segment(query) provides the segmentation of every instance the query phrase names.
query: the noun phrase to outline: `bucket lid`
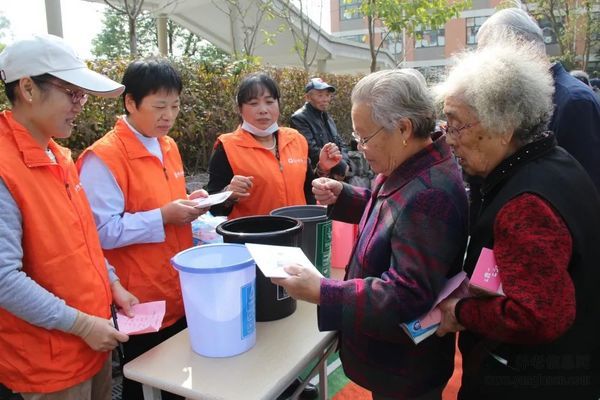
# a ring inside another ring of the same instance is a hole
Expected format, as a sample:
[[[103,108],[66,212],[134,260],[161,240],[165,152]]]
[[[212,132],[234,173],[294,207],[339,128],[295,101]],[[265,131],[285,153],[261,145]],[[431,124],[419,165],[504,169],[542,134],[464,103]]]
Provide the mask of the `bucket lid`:
[[[297,219],[303,222],[318,222],[323,221],[327,219],[327,207],[319,205],[301,205],[297,206],[290,206],[278,208],[271,211],[269,215],[276,216],[285,216]]]
[[[279,237],[293,234],[302,230],[304,224],[300,220],[290,217],[285,216],[263,215],[255,216],[241,217],[223,222],[216,227],[216,232],[225,238],[232,237],[249,239],[258,238],[265,239],[273,237]]]
[[[243,269],[251,266],[254,267],[255,263],[247,249],[243,244],[223,243],[209,244],[193,247],[178,253],[171,259],[171,263],[175,269],[185,272],[197,274],[209,274],[229,272]]]

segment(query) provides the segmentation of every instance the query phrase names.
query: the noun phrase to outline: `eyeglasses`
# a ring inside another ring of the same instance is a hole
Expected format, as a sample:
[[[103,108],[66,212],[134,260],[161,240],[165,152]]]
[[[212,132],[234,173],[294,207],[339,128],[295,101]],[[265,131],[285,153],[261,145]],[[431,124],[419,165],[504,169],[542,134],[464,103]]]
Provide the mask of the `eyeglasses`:
[[[456,126],[447,125],[445,128],[446,135],[452,138],[453,139],[458,139],[462,133],[463,130],[470,128],[480,123],[478,121],[473,123],[468,123],[459,128],[455,127]]]
[[[373,138],[379,133],[383,130],[384,126],[381,126],[379,129],[372,134],[364,138],[361,138],[356,132],[352,132],[352,136],[357,142],[357,144],[363,147]]]
[[[56,82],[49,80],[44,80],[39,82],[41,82],[49,84],[58,88],[71,97],[72,104],[78,104],[81,106],[85,105],[88,99],[88,94],[81,90],[76,91],[68,88]]]

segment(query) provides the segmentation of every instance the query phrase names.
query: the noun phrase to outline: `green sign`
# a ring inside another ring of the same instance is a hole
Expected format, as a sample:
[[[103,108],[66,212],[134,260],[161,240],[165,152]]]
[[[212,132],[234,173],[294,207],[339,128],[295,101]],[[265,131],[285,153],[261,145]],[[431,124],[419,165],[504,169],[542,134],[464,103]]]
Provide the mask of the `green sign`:
[[[316,224],[315,263],[316,268],[326,277],[330,277],[331,263],[331,251],[332,229],[332,220],[328,220],[324,222],[320,222]]]

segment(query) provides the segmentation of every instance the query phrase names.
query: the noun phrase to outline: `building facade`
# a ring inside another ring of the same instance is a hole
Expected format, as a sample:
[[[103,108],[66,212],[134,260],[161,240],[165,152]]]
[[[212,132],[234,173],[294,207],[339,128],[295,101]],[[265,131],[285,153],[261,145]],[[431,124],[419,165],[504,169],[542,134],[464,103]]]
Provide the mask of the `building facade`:
[[[476,35],[479,28],[489,16],[493,14],[501,0],[473,0],[470,8],[461,12],[460,17],[449,21],[442,27],[435,29],[429,28],[421,32],[420,38],[398,36],[392,37],[388,36],[382,46],[394,54],[399,65],[416,68],[422,71],[427,78],[433,80],[442,73],[451,60],[452,55],[468,47],[476,46]],[[359,10],[362,0],[345,1],[341,0],[330,0],[331,20],[331,34],[339,38],[368,44],[368,33],[366,19]],[[546,21],[538,21],[544,33],[548,55],[553,56],[560,54],[556,36]],[[385,27],[379,26],[376,30],[375,41],[378,45],[385,36]]]

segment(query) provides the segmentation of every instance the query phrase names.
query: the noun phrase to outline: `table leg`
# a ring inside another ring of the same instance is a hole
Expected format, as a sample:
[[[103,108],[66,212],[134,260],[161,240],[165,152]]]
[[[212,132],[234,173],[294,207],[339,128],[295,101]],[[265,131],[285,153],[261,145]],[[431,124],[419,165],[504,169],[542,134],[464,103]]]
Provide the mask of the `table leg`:
[[[161,391],[160,389],[144,384],[142,386],[144,400],[162,400]]]
[[[327,380],[327,359],[326,357],[319,362],[319,395],[320,399],[327,400],[328,393]]]
[[[327,400],[327,361],[329,355],[337,348],[337,339],[334,339],[323,352],[319,358],[317,364],[312,368],[307,377],[294,392],[290,398],[294,400],[298,399],[302,391],[313,377],[318,373],[319,375],[319,398],[322,399]]]

